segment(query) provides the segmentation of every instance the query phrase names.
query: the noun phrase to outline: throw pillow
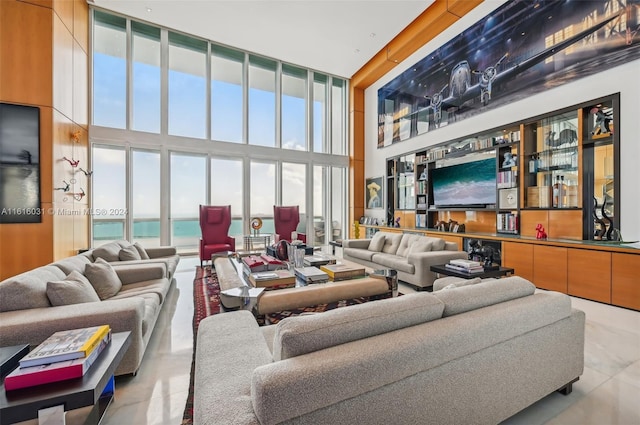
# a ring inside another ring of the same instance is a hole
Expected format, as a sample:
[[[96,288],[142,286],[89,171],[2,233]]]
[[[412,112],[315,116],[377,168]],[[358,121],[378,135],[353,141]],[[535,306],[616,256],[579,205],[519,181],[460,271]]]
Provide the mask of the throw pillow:
[[[47,282],[47,296],[52,306],[58,306],[82,303],[101,301],[98,295],[87,278],[77,271],[73,271],[61,281],[51,281]]]
[[[140,260],[141,258],[140,254],[138,250],[135,246],[132,245],[121,249],[119,255],[119,260],[121,261],[136,260]]]
[[[142,260],[143,259],[150,259],[149,255],[148,254],[144,248],[140,245],[141,244],[137,242],[132,245],[137,249],[137,250]]]
[[[377,252],[381,252],[385,242],[385,234],[381,232],[377,232],[373,237],[370,242],[368,248],[369,251]]]
[[[421,239],[413,242],[410,246],[407,252],[407,256],[412,255],[410,254],[425,252],[430,252],[432,249],[432,242],[428,240],[422,240],[425,238],[421,238]]]
[[[102,258],[108,262],[119,261],[119,254],[121,246],[114,242],[113,243],[109,243],[94,249],[92,252],[94,259]]]
[[[85,275],[89,280],[101,300],[102,300],[112,297],[118,293],[122,287],[122,283],[112,266],[101,258],[98,258],[94,263],[85,265]]]

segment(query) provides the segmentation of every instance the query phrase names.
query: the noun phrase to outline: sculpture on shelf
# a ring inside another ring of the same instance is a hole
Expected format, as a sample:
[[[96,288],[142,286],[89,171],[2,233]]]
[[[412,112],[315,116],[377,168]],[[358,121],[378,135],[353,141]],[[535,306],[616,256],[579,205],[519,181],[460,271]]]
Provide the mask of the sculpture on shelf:
[[[595,122],[594,127],[590,134],[594,135],[607,134],[611,132],[610,125],[612,118],[609,114],[605,113],[600,107],[593,107],[590,111],[591,114],[595,115]]]
[[[596,197],[593,197],[594,206],[592,212],[595,224],[599,225],[599,228],[596,228],[594,236],[594,240],[603,240],[605,236],[606,232],[606,224],[597,214],[598,202]]]
[[[548,236],[544,228],[541,223],[538,223],[536,227],[536,239],[545,240],[546,240]]]
[[[401,217],[397,217],[395,220],[395,224],[394,227],[398,228],[400,227],[400,223]]]

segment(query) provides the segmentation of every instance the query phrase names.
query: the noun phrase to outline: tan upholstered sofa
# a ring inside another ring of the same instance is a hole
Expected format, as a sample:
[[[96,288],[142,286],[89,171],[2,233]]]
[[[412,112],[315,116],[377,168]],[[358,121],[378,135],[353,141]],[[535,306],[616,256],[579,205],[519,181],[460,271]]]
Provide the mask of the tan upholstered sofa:
[[[365,424],[497,424],[556,390],[571,391],[571,385],[584,372],[584,313],[571,307],[570,298],[564,294],[552,292],[537,293],[533,284],[519,277],[510,277],[429,293],[422,292],[333,310],[319,314],[287,318],[275,325],[259,328],[250,312],[241,311],[215,315],[201,321],[197,337],[194,398],[194,424],[321,424],[340,423]]]
[[[463,251],[459,251],[457,245],[439,238],[430,237],[414,234],[404,234],[380,231],[370,239],[355,239],[343,241],[343,258],[373,268],[389,268],[397,270],[399,279],[413,285],[419,289],[430,288],[437,276],[429,270],[431,265],[445,264],[454,259],[468,259],[468,254]]]
[[[117,375],[135,373],[139,368],[148,342],[170,289],[176,285],[172,277],[179,260],[174,247],[147,248],[133,247],[128,241],[117,241],[18,275],[0,282],[0,346],[23,344],[37,345],[56,331],[108,324],[114,332],[131,331],[131,344],[116,371]],[[138,257],[143,250],[149,259],[126,259]],[[133,253],[133,249],[140,250],[138,256]],[[120,255],[127,260],[119,261]],[[113,271],[117,276],[114,280]]]

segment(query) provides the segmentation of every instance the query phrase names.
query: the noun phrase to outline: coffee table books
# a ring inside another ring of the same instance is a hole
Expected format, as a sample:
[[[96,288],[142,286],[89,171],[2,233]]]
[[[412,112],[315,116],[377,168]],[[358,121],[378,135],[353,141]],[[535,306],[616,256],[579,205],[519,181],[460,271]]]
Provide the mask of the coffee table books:
[[[310,267],[305,267],[295,268],[295,275],[304,282],[308,284],[319,283],[323,283],[328,282],[329,278],[328,274],[316,267],[308,266]]]
[[[477,273],[484,272],[484,268],[482,263],[480,262],[468,260],[458,259],[454,259],[449,262],[445,267],[452,270],[465,273]]]
[[[263,262],[267,265],[267,270],[277,270],[281,269],[286,268],[286,264],[282,261],[270,255],[266,254],[261,254],[260,257]]]
[[[103,338],[111,330],[108,325],[97,326],[56,332],[35,348],[28,354],[19,361],[21,368],[87,357],[98,345]]]
[[[267,270],[267,264],[263,261],[261,257],[257,255],[251,255],[243,257],[241,259],[245,273],[248,274],[259,272]]]
[[[267,287],[285,285],[294,285],[296,280],[295,274],[288,270],[273,270],[271,271],[267,271],[249,274],[249,280],[254,287]]]
[[[320,266],[320,269],[328,275],[330,280],[335,281],[346,280],[365,276],[365,269],[363,266],[340,263],[330,264]]]
[[[101,353],[111,341],[111,331],[109,328],[106,334],[99,339],[98,343],[88,356],[65,361],[61,361],[25,367],[21,366],[15,369],[6,376],[4,382],[5,390],[9,391],[24,388],[81,377],[86,373]]]
[[[335,257],[328,256],[322,255],[313,255],[309,256],[304,256],[304,266],[314,266],[316,267],[328,264],[335,264],[336,262]]]

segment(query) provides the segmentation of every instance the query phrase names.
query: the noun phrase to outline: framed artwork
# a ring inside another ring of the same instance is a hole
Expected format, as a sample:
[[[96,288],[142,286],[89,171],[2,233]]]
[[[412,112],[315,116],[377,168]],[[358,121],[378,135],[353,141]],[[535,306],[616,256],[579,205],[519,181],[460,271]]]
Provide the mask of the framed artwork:
[[[383,177],[376,177],[374,178],[367,178],[365,185],[365,191],[366,209],[379,209],[383,208]]]
[[[547,1],[513,0],[507,2],[419,61],[378,90],[378,148],[382,148],[463,120],[549,89],[611,68],[619,64],[630,62],[640,57],[640,33],[637,28],[638,0],[620,0],[613,2],[601,0],[585,0],[572,2],[570,7],[564,1]]]
[[[39,107],[0,103],[0,223],[41,223],[40,168]]]

